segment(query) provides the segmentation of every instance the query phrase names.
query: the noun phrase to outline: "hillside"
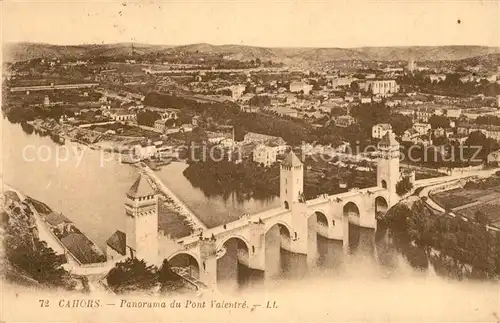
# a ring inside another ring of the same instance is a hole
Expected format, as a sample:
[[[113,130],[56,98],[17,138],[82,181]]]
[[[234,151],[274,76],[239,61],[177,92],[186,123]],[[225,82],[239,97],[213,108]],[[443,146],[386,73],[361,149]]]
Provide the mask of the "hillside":
[[[412,57],[419,61],[456,60],[461,60],[478,57],[500,54],[500,48],[496,47],[474,46],[426,46],[404,47],[371,47],[349,48],[273,48],[237,45],[213,45],[204,43],[179,46],[171,46],[123,43],[117,44],[61,46],[46,44],[24,43],[4,44],[4,61],[15,61],[26,60],[41,57],[62,57],[66,56],[81,57],[96,55],[110,56],[125,55],[135,52],[141,54],[171,52],[200,52],[225,55],[233,59],[244,60],[250,60],[258,58],[262,60],[270,60],[291,63],[310,61],[320,62],[346,60],[370,60],[389,61],[406,60]]]
[[[462,59],[464,60],[460,61],[467,65],[473,66],[478,65],[483,65],[483,66],[488,68],[492,68],[500,66],[500,53],[494,53],[492,54],[478,56],[470,58]]]

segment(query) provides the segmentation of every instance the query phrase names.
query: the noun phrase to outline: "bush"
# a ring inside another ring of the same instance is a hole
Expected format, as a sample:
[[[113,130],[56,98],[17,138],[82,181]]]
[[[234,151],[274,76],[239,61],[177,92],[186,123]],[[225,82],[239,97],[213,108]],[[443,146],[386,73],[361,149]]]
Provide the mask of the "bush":
[[[139,260],[135,258],[129,258],[121,262],[117,263],[115,267],[111,269],[106,278],[109,287],[117,293],[123,293],[129,291],[141,290],[146,291],[150,290],[157,284],[158,280],[157,269],[153,266],[148,266],[143,260]]]
[[[402,196],[409,192],[413,187],[413,183],[411,182],[409,177],[406,177],[404,178],[396,184],[396,191],[399,196]]]

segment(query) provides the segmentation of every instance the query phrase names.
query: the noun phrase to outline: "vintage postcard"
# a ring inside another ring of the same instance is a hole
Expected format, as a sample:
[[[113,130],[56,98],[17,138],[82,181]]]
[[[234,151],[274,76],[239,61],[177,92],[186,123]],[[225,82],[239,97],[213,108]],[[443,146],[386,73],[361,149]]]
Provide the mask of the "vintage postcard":
[[[0,2],[2,27],[0,148],[1,322],[500,322],[500,1],[307,1],[301,0],[199,1],[69,1],[5,0]]]

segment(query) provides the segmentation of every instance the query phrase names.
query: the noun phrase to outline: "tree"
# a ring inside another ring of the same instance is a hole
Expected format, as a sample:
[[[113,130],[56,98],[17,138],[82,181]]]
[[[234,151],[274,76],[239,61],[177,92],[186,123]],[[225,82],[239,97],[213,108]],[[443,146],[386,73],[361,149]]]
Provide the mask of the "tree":
[[[393,114],[391,114],[390,119],[390,123],[395,134],[400,135],[406,130],[412,127],[413,121],[412,123],[412,118],[409,116],[407,116],[397,113]]]
[[[403,179],[399,181],[396,185],[396,191],[399,196],[402,196],[410,191],[413,187],[413,183],[411,182],[409,177],[404,177]]]
[[[5,252],[8,260],[18,268],[40,283],[49,286],[63,287],[71,290],[74,286],[71,280],[71,275],[61,266],[67,261],[63,255],[57,255],[52,248],[48,247],[44,241],[40,241],[33,233],[32,229],[34,219],[25,213],[20,212],[17,216],[13,216],[9,218],[9,222],[6,228],[4,241],[5,243]]]
[[[139,125],[143,125],[151,127],[154,126],[155,121],[159,119],[160,119],[160,115],[155,111],[151,111],[147,110],[149,111],[139,112],[137,115],[137,122]]]
[[[445,129],[450,127],[450,122],[448,118],[448,117],[441,115],[434,115],[429,118],[429,122],[430,124],[432,129],[441,128]]]
[[[160,283],[164,284],[168,282],[181,280],[181,278],[179,275],[172,271],[170,264],[166,258],[163,262],[161,267],[158,273],[158,279]]]
[[[480,152],[476,158],[480,158],[484,160],[487,158],[488,154],[499,149],[500,146],[497,141],[491,138],[487,138],[483,132],[479,131],[475,131],[470,133],[465,142],[466,147],[470,149],[473,154],[475,153],[477,148],[479,148]]]
[[[486,115],[482,116],[478,116],[475,120],[476,125],[477,124],[490,125],[495,125],[500,126],[500,117],[496,116]]]
[[[111,269],[106,278],[109,287],[117,293],[121,293],[138,290],[149,291],[158,284],[157,267],[147,265],[144,260],[139,260],[135,258],[127,258],[127,259],[116,264],[114,268]]]
[[[254,106],[261,107],[269,106],[271,101],[269,96],[262,96],[256,95],[249,100],[249,105]]]
[[[475,212],[475,218],[476,222],[477,222],[482,225],[488,225],[490,222],[489,218],[482,212],[478,210],[478,211]]]

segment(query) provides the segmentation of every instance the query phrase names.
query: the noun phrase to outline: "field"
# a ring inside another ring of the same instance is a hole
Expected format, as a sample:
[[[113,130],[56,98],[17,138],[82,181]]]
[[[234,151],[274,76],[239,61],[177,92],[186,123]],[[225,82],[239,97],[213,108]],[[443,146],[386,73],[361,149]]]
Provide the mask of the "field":
[[[460,188],[437,193],[432,195],[432,199],[441,206],[446,209],[452,210],[456,214],[461,215],[470,219],[476,219],[476,216],[479,212],[485,215],[490,225],[500,227],[500,185],[497,184],[489,187],[489,185],[483,188],[469,187]]]

